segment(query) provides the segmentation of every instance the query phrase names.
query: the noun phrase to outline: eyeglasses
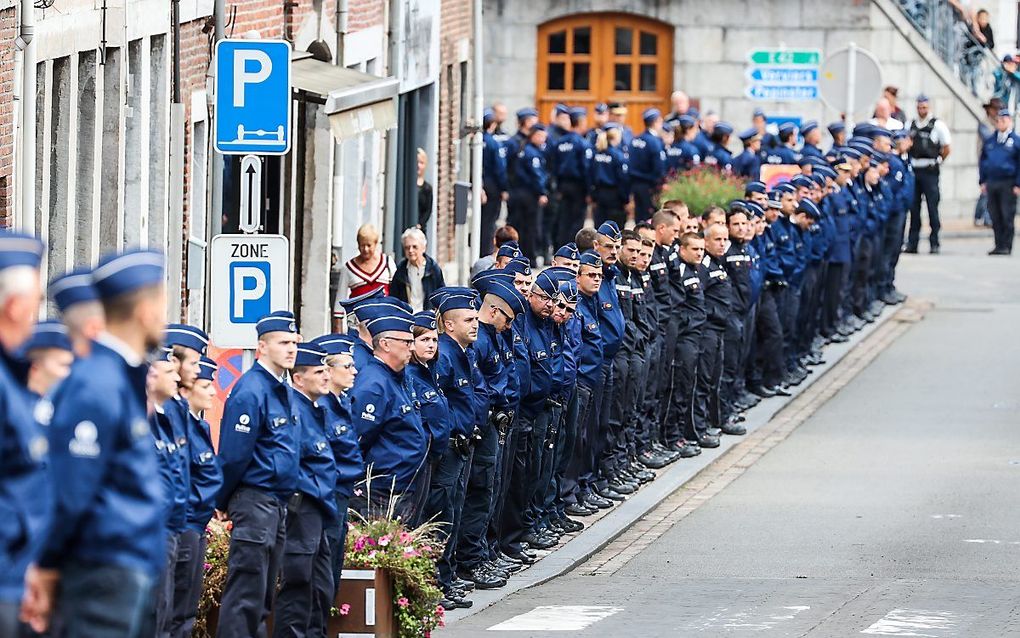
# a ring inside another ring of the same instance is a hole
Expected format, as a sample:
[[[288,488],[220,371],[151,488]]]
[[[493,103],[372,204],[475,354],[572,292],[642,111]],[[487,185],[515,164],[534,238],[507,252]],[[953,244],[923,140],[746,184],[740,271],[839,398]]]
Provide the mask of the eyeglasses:
[[[512,316],[498,306],[494,304],[490,304],[490,307],[496,310],[502,314],[506,318],[507,323],[511,323],[514,319],[514,316]]]
[[[414,344],[414,339],[405,339],[393,337],[384,337],[384,339],[400,342],[410,347]]]
[[[603,273],[599,272],[593,272],[581,273],[579,276],[587,277],[593,279],[599,279],[603,278]]]
[[[557,304],[557,308],[564,311],[568,314],[572,314],[575,312],[575,308],[565,303],[561,302]]]
[[[617,243],[609,243],[598,241],[599,246],[608,250],[618,250],[621,248],[621,244]]]
[[[349,369],[353,368],[355,364],[352,362],[347,363],[335,363],[330,365],[331,368]]]
[[[532,289],[532,295],[537,297],[542,303],[549,304],[553,303],[554,299],[546,293],[536,289]]]

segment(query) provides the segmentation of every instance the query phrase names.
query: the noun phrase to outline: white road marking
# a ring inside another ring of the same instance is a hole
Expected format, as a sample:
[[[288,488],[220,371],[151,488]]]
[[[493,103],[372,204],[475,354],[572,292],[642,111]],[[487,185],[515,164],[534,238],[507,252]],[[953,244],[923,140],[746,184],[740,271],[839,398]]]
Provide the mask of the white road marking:
[[[684,628],[688,631],[702,631],[723,629],[741,631],[765,631],[774,629],[783,622],[792,620],[799,614],[810,609],[810,606],[797,606],[778,607],[767,609],[754,609],[750,611],[740,611],[728,613],[729,608],[719,608],[709,616],[703,617],[692,623],[687,624]]]
[[[951,519],[962,518],[962,515],[954,514],[934,514],[930,516],[933,519]]]
[[[959,615],[952,612],[909,609],[893,609],[884,617],[861,632],[862,634],[935,638],[941,638],[954,635],[953,631],[957,628]]]
[[[488,631],[576,631],[582,630],[595,623],[624,610],[620,607],[602,606],[539,606],[531,611],[514,617],[488,628]]]

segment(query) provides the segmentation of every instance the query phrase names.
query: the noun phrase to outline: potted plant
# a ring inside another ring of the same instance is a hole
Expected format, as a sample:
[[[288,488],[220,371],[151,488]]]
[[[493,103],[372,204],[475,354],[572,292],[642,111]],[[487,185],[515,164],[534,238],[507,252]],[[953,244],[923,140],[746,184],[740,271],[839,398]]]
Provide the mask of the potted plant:
[[[666,181],[660,194],[660,202],[677,199],[686,203],[692,216],[700,216],[704,211],[713,206],[727,208],[730,201],[742,198],[744,194],[745,180],[739,177],[723,173],[711,167],[702,166],[680,173]]]

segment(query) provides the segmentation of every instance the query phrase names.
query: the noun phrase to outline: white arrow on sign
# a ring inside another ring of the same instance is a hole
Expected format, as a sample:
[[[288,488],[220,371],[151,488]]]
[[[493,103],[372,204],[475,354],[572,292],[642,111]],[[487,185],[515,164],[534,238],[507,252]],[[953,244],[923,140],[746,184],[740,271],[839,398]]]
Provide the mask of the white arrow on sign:
[[[260,229],[262,212],[261,183],[262,161],[257,155],[244,155],[241,161],[241,183],[239,229],[245,233],[256,233]]]

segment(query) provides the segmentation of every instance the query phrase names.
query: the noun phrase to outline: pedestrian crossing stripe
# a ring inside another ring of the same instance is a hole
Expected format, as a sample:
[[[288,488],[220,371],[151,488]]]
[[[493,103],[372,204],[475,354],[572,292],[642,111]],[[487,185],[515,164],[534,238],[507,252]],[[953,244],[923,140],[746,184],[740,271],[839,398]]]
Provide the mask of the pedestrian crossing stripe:
[[[891,611],[882,618],[861,632],[863,634],[893,636],[907,636],[937,638],[944,636],[954,636],[958,627],[958,615],[951,612],[898,608]]]
[[[620,607],[604,606],[555,606],[540,606],[528,612],[518,615],[496,625],[489,627],[487,631],[580,631],[595,623],[624,610]]]

